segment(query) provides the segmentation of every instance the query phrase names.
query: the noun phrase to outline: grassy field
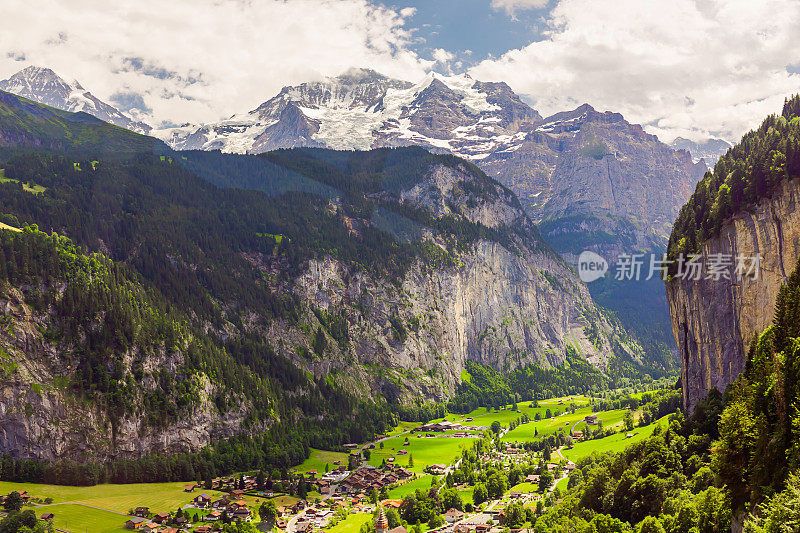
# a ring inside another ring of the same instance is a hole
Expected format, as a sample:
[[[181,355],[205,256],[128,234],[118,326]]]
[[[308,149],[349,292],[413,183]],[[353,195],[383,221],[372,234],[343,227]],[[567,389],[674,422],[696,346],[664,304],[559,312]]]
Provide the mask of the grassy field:
[[[40,185],[33,183],[23,183],[22,185],[24,191],[34,194],[39,194],[45,192],[46,188]],[[19,183],[19,180],[11,178],[5,177],[4,169],[0,169],[0,183]]]
[[[344,520],[343,520],[334,526],[326,529],[326,532],[331,533],[358,533],[362,525],[372,520],[372,514],[362,514],[351,514]]]
[[[529,492],[538,492],[538,485],[532,483],[524,482],[510,488],[509,491],[519,491],[528,493]]]
[[[559,416],[548,419],[543,419],[539,421],[532,421],[526,424],[519,426],[505,435],[502,440],[505,442],[517,442],[532,441],[542,436],[556,433],[561,431],[567,434],[575,423],[583,420],[586,415],[591,414],[591,409],[588,407],[582,407],[573,414],[563,414]]]
[[[578,409],[574,414],[563,414],[557,417],[535,421],[519,426],[505,435],[502,440],[506,442],[519,442],[532,441],[543,436],[556,433],[560,431],[567,435],[574,428],[582,431],[587,428],[587,424],[581,421],[592,412],[589,406]],[[610,427],[622,422],[626,409],[615,410],[595,413],[603,423],[605,427]]]
[[[565,478],[563,479],[557,483],[556,487],[560,492],[562,495],[566,494],[569,478]]]
[[[400,421],[398,425],[393,429],[386,435],[390,436],[396,435],[410,430],[421,425],[421,422],[416,422]]]
[[[310,457],[295,469],[297,472],[307,472],[311,470],[317,470],[318,473],[324,473],[326,465],[331,469],[335,468],[334,462],[337,461],[344,465],[348,464],[348,453],[319,450],[311,448],[310,451]]]
[[[54,528],[71,533],[120,533],[126,531],[124,524],[130,517],[107,511],[96,509],[78,504],[60,504],[51,505],[35,509],[37,516],[44,512],[50,512],[54,514]]]
[[[424,475],[412,480],[389,491],[389,499],[402,499],[409,494],[413,493],[417,490],[427,490],[431,487],[431,483],[433,476],[429,475]]]
[[[189,502],[197,494],[185,493],[183,489],[186,483],[177,482],[167,483],[104,485],[98,485],[90,487],[78,487],[23,483],[0,482],[0,495],[16,490],[24,490],[33,496],[43,498],[51,497],[54,503],[66,502],[83,504],[122,513],[126,513],[132,508],[140,506],[150,507],[154,512],[172,511]],[[213,498],[219,498],[223,493],[216,491],[203,490]]]
[[[635,443],[645,439],[651,436],[656,426],[660,423],[664,426],[668,417],[664,417],[643,428],[639,427],[635,428],[631,433],[635,433],[632,438],[626,438],[627,432],[621,432],[608,437],[577,443],[572,450],[565,449],[561,452],[563,456],[572,461],[576,461],[583,457],[590,455],[594,452],[618,452]]]
[[[0,229],[9,230],[17,232],[19,232],[22,230],[19,228],[17,228],[13,226],[0,222]]]
[[[577,405],[586,405],[591,402],[591,398],[581,395],[577,395],[573,396],[554,398],[539,401],[539,405],[545,407],[564,407],[558,404],[562,402],[566,405],[573,403]]]
[[[458,456],[463,448],[470,448],[476,439],[464,438],[418,438],[414,435],[408,435],[410,445],[402,446],[406,436],[394,437],[383,442],[384,450],[377,447],[371,451],[371,456],[368,463],[378,467],[384,459],[395,456],[396,463],[407,467],[409,455],[396,455],[397,451],[405,449],[413,456],[414,464],[409,470],[419,473],[424,471],[425,466],[438,463],[449,464]]]

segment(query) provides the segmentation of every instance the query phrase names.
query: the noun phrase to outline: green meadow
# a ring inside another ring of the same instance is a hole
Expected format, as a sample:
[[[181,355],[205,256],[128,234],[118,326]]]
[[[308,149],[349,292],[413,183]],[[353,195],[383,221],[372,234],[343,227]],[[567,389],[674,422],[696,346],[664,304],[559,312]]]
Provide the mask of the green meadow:
[[[645,427],[638,427],[631,431],[633,437],[627,439],[627,432],[623,431],[605,438],[579,442],[571,449],[563,449],[561,453],[566,458],[572,461],[576,461],[595,452],[618,452],[623,450],[630,445],[643,440],[652,435],[656,425],[661,424],[664,428],[668,415]]]
[[[326,529],[326,532],[331,533],[358,533],[362,525],[367,523],[373,519],[371,514],[360,514],[351,514],[345,519],[334,526]]]
[[[44,512],[50,512],[54,514],[53,524],[56,529],[72,533],[120,533],[128,530],[124,528],[125,522],[131,517],[112,512],[93,508],[78,504],[56,504],[33,509],[37,512],[37,516]]]
[[[476,439],[468,438],[453,438],[449,437],[421,438],[411,434],[391,438],[383,442],[384,448],[380,449],[379,445],[371,451],[368,463],[378,467],[385,458],[388,462],[389,457],[395,457],[395,462],[404,467],[408,466],[409,456],[413,456],[414,465],[408,468],[413,472],[422,473],[425,467],[431,464],[449,464],[460,454],[462,449],[471,448]],[[410,455],[397,455],[397,452],[404,449],[408,451]],[[403,446],[404,441],[407,436],[409,440],[409,446]]]
[[[6,494],[12,491],[27,491],[31,496],[41,498],[52,498],[53,503],[69,502],[87,505],[121,513],[126,513],[132,508],[140,506],[148,507],[157,512],[164,511],[172,511],[191,501],[195,494],[187,493],[182,490],[186,484],[181,482],[134,484],[107,484],[88,487],[79,487],[41,484],[0,482],[0,494]],[[203,490],[213,497],[220,497],[223,493],[216,491]]]
[[[431,483],[434,476],[428,475],[423,475],[423,476],[416,478],[390,490],[389,491],[389,499],[402,499],[409,494],[413,493],[417,490],[427,490],[431,487]]]
[[[310,456],[300,465],[295,468],[296,471],[305,473],[311,470],[316,470],[321,474],[325,472],[326,465],[331,469],[340,466],[334,464],[337,460],[342,465],[348,465],[348,454],[343,452],[326,451],[312,448],[310,451]]]

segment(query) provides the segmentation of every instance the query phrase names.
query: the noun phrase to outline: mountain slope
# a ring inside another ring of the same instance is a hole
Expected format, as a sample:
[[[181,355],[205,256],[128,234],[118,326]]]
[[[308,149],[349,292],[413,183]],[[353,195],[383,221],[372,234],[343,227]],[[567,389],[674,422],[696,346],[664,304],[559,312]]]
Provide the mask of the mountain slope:
[[[605,316],[567,265],[543,242],[513,193],[464,160],[413,148],[349,152],[315,149],[280,150],[256,157],[203,152],[154,154],[151,150],[128,154],[115,148],[141,136],[93,120],[77,124],[94,132],[60,137],[56,152],[40,149],[55,137],[25,138],[11,148],[0,148],[0,166],[6,179],[0,186],[0,202],[8,225],[32,224],[70,237],[85,250],[97,251],[141,276],[142,285],[157,294],[165,306],[181,309],[191,338],[257,376],[264,390],[220,369],[226,388],[215,395],[204,423],[246,433],[258,430],[258,423],[284,424],[310,432],[318,446],[361,440],[382,428],[392,411],[414,420],[424,407],[418,400],[441,401],[452,396],[466,361],[476,361],[501,370],[536,365],[546,370],[570,357],[580,357],[607,371],[604,381],[642,373],[640,349],[620,326]],[[201,438],[175,441],[173,428],[154,425],[134,404],[116,412],[104,397],[89,397],[111,422],[106,437],[133,427],[154,438],[141,440],[141,454],[174,441],[177,448],[196,449],[212,437],[196,428],[180,426],[185,434]],[[84,382],[67,376],[75,394],[136,374],[135,359],[110,341],[121,332],[111,327],[95,355],[68,343],[58,347],[79,362],[96,356],[98,362]],[[55,448],[36,428],[53,424],[60,412],[37,404],[37,425],[18,430],[8,450],[22,455]],[[35,378],[18,376],[3,385],[12,399],[49,382],[46,371]],[[62,450],[80,449],[100,455],[136,453],[104,440],[93,449],[76,448],[68,435]],[[157,380],[163,354],[160,349],[154,357],[143,352],[142,370]],[[36,301],[41,290],[30,284],[17,286],[26,302]],[[314,434],[314,420],[335,420],[336,431]],[[82,145],[78,139],[106,133],[108,145]],[[9,352],[18,363],[36,355],[19,349]],[[14,97],[17,101],[60,118],[59,112]],[[66,128],[81,115],[66,115],[60,123]],[[20,116],[17,121],[26,125],[38,117]],[[586,387],[603,386],[595,380]]]
[[[160,141],[111,125],[83,112],[71,113],[40,104],[0,90],[0,146],[12,148],[26,146],[62,150],[74,150],[114,152],[148,151],[158,153],[166,152],[168,148]]]
[[[62,110],[72,112],[85,112],[105,122],[112,124],[140,133],[147,134],[152,129],[149,125],[135,121],[114,107],[96,98],[91,92],[87,91],[76,81],[71,83],[67,82],[50,69],[33,66],[29,66],[5,80],[0,80],[0,89],[7,92]]]
[[[800,218],[797,208],[800,197],[800,117],[800,97],[795,96],[784,105],[782,114],[768,117],[759,128],[746,134],[739,143],[720,158],[713,171],[703,179],[677,219],[669,243],[670,259],[677,260],[681,255],[700,254],[705,265],[712,256],[728,258],[727,276],[731,279],[709,277],[706,269],[698,279],[673,278],[667,285],[673,332],[680,351],[684,389],[684,405],[690,409],[712,389],[722,390],[745,369],[748,348],[755,336],[766,329],[772,321],[772,311],[780,289],[800,256]],[[761,257],[757,275],[748,274],[752,262],[745,261],[738,276],[739,257]],[[677,274],[677,266],[673,265],[673,274]]]
[[[224,152],[251,153],[296,146],[312,146],[363,150],[376,147],[420,146],[438,153],[449,153],[468,159],[515,192],[529,216],[540,225],[545,239],[573,266],[579,253],[587,249],[601,254],[612,266],[621,253],[664,253],[673,220],[706,168],[703,162],[694,163],[686,150],[675,151],[614,112],[599,113],[588,104],[544,119],[504,83],[485,83],[463,76],[430,75],[417,84],[390,79],[373,71],[355,69],[342,76],[286,88],[253,111],[220,123],[156,132],[176,149],[220,149]],[[645,341],[649,359],[660,369],[674,369],[678,362],[671,353],[672,343],[665,298],[659,282],[621,286],[607,279],[589,286],[592,293]]]

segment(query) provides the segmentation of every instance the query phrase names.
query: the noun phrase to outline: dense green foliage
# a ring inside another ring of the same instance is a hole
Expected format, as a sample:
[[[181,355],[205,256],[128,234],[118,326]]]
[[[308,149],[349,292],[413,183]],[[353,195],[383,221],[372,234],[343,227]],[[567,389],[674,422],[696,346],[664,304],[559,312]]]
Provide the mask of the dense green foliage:
[[[731,487],[735,506],[740,509],[750,503],[757,503],[774,491],[782,489],[788,474],[800,467],[800,267],[799,264],[780,291],[777,299],[774,322],[751,346],[746,370],[729,389],[728,401],[720,421],[720,437],[715,457],[721,478]]]
[[[498,407],[516,402],[595,392],[629,383],[629,379],[623,376],[634,376],[639,377],[628,362],[617,358],[611,362],[608,375],[603,373],[576,354],[568,346],[566,360],[562,365],[549,368],[545,368],[530,364],[506,373],[502,373],[473,361],[466,361],[466,368],[471,378],[460,383],[454,396],[448,403],[448,410],[457,413],[468,413],[479,407]]]
[[[800,176],[800,94],[786,101],[781,115],[770,115],[759,128],[746,134],[739,143],[718,160],[713,171],[708,173],[698,184],[693,195],[682,209],[674,225],[669,244],[669,255],[673,260],[680,254],[697,253],[706,240],[718,234],[724,222],[738,212],[750,208],[769,195],[784,181]]]
[[[570,477],[570,489],[563,503],[546,512],[536,520],[534,530],[538,532],[651,531],[664,531],[672,533],[722,533],[730,530],[732,515],[728,490],[714,486],[714,476],[710,466],[709,446],[713,437],[703,432],[707,425],[715,423],[716,417],[706,418],[708,411],[718,414],[719,409],[710,409],[689,420],[677,415],[672,416],[667,428],[658,427],[652,437],[629,447],[619,454],[595,454],[578,462],[576,471]],[[614,523],[611,529],[599,528],[600,523]]]

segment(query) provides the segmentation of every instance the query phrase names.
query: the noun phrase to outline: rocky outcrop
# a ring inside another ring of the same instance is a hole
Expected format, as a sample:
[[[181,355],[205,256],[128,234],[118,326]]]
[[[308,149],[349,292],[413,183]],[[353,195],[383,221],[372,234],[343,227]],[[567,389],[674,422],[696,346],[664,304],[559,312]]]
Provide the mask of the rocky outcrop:
[[[239,434],[248,408],[244,405],[234,406],[223,415],[217,409],[212,400],[215,388],[205,375],[196,383],[199,399],[196,405],[174,421],[154,421],[151,414],[141,410],[112,418],[102,407],[75,394],[70,379],[79,359],[68,354],[70,348],[50,341],[44,333],[48,324],[46,314],[32,312],[19,290],[7,286],[0,293],[0,318],[4,325],[0,338],[0,450],[17,457],[33,457],[49,461],[68,458],[75,460],[103,460],[119,457],[137,457],[149,452],[172,454],[197,450],[217,440]],[[175,369],[183,361],[181,353],[146,358],[145,372],[148,377],[138,384],[142,390],[154,387],[152,371],[156,369]],[[266,419],[261,427],[267,427],[271,422]]]
[[[696,281],[676,279],[667,283],[667,297],[669,304],[673,331],[681,358],[681,372],[685,407],[690,409],[713,388],[723,391],[745,368],[748,347],[752,339],[772,323],[773,311],[779,289],[794,269],[800,254],[800,182],[793,180],[781,184],[771,197],[764,199],[751,211],[740,213],[725,224],[718,236],[705,243],[702,250],[703,259],[719,253],[733,256],[760,256],[760,268],[757,276],[733,276],[732,280],[703,279]]]

